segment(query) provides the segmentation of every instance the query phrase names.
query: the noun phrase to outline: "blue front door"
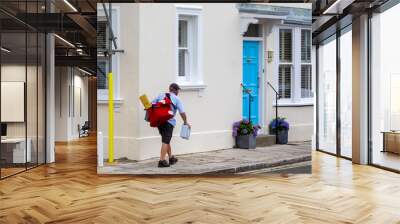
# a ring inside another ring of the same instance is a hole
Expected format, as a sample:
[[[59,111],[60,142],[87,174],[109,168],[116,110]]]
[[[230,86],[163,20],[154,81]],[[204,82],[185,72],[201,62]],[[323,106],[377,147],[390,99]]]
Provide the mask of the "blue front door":
[[[243,41],[243,95],[242,93],[243,107],[242,112],[243,118],[248,119],[250,118],[253,124],[258,124],[259,120],[259,115],[258,106],[259,98],[258,94],[259,90],[259,47],[260,45],[258,41]]]

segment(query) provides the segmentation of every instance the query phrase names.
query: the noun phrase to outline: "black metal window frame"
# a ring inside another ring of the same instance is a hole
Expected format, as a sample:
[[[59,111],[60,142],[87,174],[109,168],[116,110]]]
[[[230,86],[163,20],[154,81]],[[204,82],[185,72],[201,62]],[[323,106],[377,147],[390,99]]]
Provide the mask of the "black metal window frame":
[[[372,125],[372,93],[373,95],[372,81],[372,40],[373,42],[372,35],[373,30],[372,25],[372,21],[374,12],[382,13],[396,5],[400,3],[400,0],[391,0],[377,9],[368,11],[367,30],[367,44],[368,48],[367,59],[367,91],[368,95],[367,96],[367,108],[368,106],[367,115],[367,121],[368,119],[367,129],[368,153],[367,157],[368,165],[370,165],[378,168],[397,173],[400,173],[400,170],[392,168],[382,165],[374,163],[373,156],[373,142],[372,138],[373,134]]]
[[[47,163],[47,96],[47,33],[40,31],[25,23],[23,32],[22,32],[25,36],[25,73],[24,96],[24,111],[25,133],[25,169],[11,174],[3,177],[2,170],[3,169],[0,165],[0,180],[5,179],[38,167]],[[27,141],[28,137],[27,112],[27,78],[28,72],[27,68],[28,64],[28,30],[32,30],[36,35],[36,101],[36,138],[37,142],[36,153],[36,163],[28,167],[27,156],[27,148],[28,146]],[[39,72],[38,65],[39,67],[39,37],[42,33],[42,42],[44,50],[42,50],[42,60],[44,60],[42,72],[42,79],[44,91],[43,93],[44,97],[42,101],[43,105],[42,104],[44,114],[42,122],[44,123],[43,138],[43,147],[42,152],[44,153],[43,157],[43,163],[39,163],[39,106],[39,84],[38,80]],[[2,75],[1,73],[2,61],[2,56],[0,52],[0,83]],[[0,26],[0,44],[1,46],[3,32]],[[36,1],[37,12],[38,10],[39,1]],[[1,110],[1,90],[0,92],[0,112]],[[1,157],[2,147],[0,143],[0,159]],[[27,4],[25,4],[25,11],[27,11]],[[1,120],[1,112],[0,115],[0,123],[2,123]],[[46,7],[46,13],[48,8]],[[25,12],[25,17],[27,14]]]
[[[347,28],[347,26],[352,25],[351,23],[342,28],[336,25],[336,33],[324,37],[324,39],[318,39],[316,46],[316,117],[316,151],[322,152],[327,154],[346,159],[351,161],[353,159],[351,158],[341,155],[340,141],[341,143],[340,134],[341,132],[340,107],[340,41],[341,31]],[[320,95],[319,90],[319,50],[320,44],[333,36],[336,35],[336,73],[337,77],[336,82],[336,130],[336,153],[332,153],[319,148],[319,106],[319,99]],[[373,17],[373,13],[382,13],[387,10],[400,3],[400,0],[389,0],[384,4],[377,8],[366,10],[368,16],[367,25],[367,75],[367,115],[368,122],[367,125],[367,141],[368,145],[367,154],[367,164],[375,167],[393,172],[400,173],[400,170],[398,170],[373,163],[373,153],[372,130],[372,80],[372,25],[371,21]],[[344,21],[349,17],[343,17]]]
[[[352,160],[352,158],[342,155],[341,144],[341,110],[340,106],[341,102],[341,94],[340,90],[341,78],[341,69],[340,46],[340,41],[341,36],[347,32],[351,31],[350,29],[353,23],[350,23],[343,27],[336,26],[336,32],[320,40],[316,45],[316,106],[316,150],[324,153],[346,159],[347,160]],[[320,57],[319,54],[319,50],[321,43],[329,41],[336,41],[336,58],[335,62],[336,66],[336,84],[335,82],[336,88],[336,149],[335,153],[329,152],[323,149],[320,149],[319,145],[319,129],[320,131],[319,122],[319,108],[320,110],[319,99],[320,95],[319,88],[319,75],[320,77],[319,70],[319,61]]]

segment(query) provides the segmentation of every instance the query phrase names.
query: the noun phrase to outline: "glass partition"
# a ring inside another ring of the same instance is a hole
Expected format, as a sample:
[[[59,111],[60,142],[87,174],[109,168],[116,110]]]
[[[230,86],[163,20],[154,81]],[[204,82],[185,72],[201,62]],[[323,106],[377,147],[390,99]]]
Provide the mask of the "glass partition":
[[[27,128],[27,149],[29,157],[27,163],[28,169],[37,165],[37,161],[38,153],[37,155],[38,143],[37,139],[38,125],[38,106],[38,90],[37,86],[38,82],[38,69],[37,65],[38,61],[37,48],[38,37],[36,32],[30,32],[30,30],[27,34],[27,50],[28,56],[26,73],[27,80],[26,82],[27,86],[26,98]]]
[[[352,34],[351,25],[342,31],[340,38],[340,123],[340,129],[341,127],[340,136],[340,142],[341,144],[340,149],[341,155],[348,158],[352,158]]]
[[[27,132],[25,104],[26,90],[26,76],[27,72],[26,59],[27,59],[26,36],[26,32],[2,32],[1,37],[1,87],[1,123],[2,127],[1,148],[1,156],[2,166],[1,174],[3,178],[25,170],[26,168],[26,162],[30,162],[30,150],[26,151],[27,145],[26,137]]]
[[[400,64],[398,59],[398,55],[400,51],[399,38],[400,40],[400,34],[396,28],[400,19],[400,5],[397,5],[384,12],[373,16],[371,21],[372,25],[372,55],[371,94],[370,108],[371,124],[371,133],[372,147],[371,160],[372,164],[395,170],[400,171],[400,102],[399,98],[400,94]]]
[[[46,80],[45,76],[46,54],[46,46],[45,48],[46,43],[45,34],[41,33],[38,33],[38,59],[37,70],[38,74],[37,79],[37,86],[38,96],[37,98],[38,102],[37,109],[38,107],[37,114],[38,115],[37,122],[37,127],[38,131],[37,136],[37,161],[39,165],[45,163],[46,157],[45,128],[46,121],[45,120],[45,106],[46,106],[45,102],[46,96],[45,97],[46,92],[45,90],[46,86],[45,82]]]
[[[45,163],[45,66],[46,55],[45,48],[46,42],[45,35],[36,29],[13,17],[12,14],[5,14],[0,11],[0,83],[1,96],[0,101],[1,140],[0,149],[0,178],[4,178],[36,166]],[[44,1],[12,1],[5,2],[1,1],[0,7],[10,9],[14,9],[17,16],[23,16],[25,12],[32,13],[43,12]]]
[[[333,36],[319,45],[318,52],[318,81],[319,79],[318,88],[318,136],[318,149],[327,152],[336,154],[336,36]]]

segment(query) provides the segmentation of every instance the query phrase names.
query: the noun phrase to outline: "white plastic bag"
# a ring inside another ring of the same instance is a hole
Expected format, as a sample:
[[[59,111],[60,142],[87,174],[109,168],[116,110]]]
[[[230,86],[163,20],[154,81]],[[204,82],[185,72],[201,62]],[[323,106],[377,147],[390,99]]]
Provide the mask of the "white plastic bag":
[[[189,140],[190,136],[190,131],[191,133],[190,127],[187,125],[182,125],[180,135],[180,137],[184,139]]]

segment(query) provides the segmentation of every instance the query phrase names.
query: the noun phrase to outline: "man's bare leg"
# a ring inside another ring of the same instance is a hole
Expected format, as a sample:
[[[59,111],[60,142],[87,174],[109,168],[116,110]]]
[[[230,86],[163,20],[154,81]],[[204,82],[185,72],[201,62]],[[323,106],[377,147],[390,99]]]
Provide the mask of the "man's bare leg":
[[[171,146],[169,143],[167,146],[167,153],[169,158],[173,157],[172,156],[171,150]]]
[[[168,152],[169,145],[164,143],[162,143],[162,145],[160,153],[160,160],[165,160],[166,155]]]

